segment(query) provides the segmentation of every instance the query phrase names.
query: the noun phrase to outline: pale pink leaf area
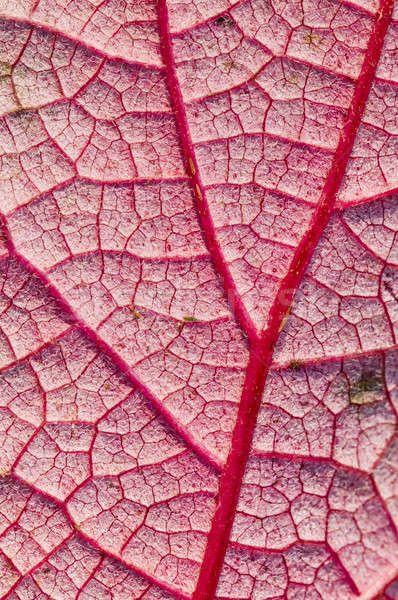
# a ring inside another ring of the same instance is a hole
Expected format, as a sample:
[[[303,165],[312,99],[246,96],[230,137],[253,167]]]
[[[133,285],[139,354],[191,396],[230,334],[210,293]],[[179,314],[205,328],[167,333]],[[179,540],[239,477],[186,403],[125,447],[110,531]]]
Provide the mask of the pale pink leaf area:
[[[398,9],[387,0],[0,0],[0,598],[6,600],[398,600]]]

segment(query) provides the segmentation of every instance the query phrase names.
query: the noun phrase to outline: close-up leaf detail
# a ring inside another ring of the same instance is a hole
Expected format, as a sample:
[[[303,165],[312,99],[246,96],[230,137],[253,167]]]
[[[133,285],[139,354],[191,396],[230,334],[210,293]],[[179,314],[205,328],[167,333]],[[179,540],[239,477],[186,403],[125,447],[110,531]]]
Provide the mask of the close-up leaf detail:
[[[398,600],[398,6],[387,0],[0,0],[0,600]]]

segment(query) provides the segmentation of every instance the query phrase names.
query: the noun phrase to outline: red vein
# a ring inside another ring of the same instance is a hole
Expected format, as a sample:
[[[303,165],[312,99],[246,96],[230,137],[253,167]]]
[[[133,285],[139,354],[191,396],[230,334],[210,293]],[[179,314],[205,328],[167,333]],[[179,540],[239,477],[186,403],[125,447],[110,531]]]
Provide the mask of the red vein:
[[[299,361],[301,368],[308,368],[317,367],[325,364],[354,360],[360,360],[365,358],[379,355],[382,356],[390,352],[398,350],[398,344],[396,343],[380,348],[376,348],[369,350],[360,350],[360,351],[343,354],[329,355],[322,356],[305,359]],[[290,362],[286,361],[284,362],[273,362],[270,367],[270,370],[277,371],[289,368]]]
[[[85,337],[93,341],[100,350],[109,357],[118,368],[120,372],[124,374],[138,391],[140,391],[160,415],[178,436],[186,443],[187,447],[197,454],[204,461],[218,471],[221,467],[218,459],[210,453],[201,448],[172,415],[157,399],[145,384],[139,380],[132,369],[124,359],[114,351],[112,347],[99,336],[96,331],[89,327],[80,319],[78,315],[64,299],[58,290],[43,272],[34,266],[21,255],[15,248],[4,217],[0,215],[0,222],[3,227],[6,237],[6,243],[10,257],[16,260],[32,275],[38,278],[48,292],[50,296],[64,312],[65,318],[85,335]]]
[[[1,597],[3,599],[10,598],[24,580],[28,580],[30,576],[37,571],[44,565],[49,562],[51,558],[55,556],[58,551],[67,546],[68,542],[77,534],[73,529],[69,535],[56,546],[36,564],[27,571],[23,573],[21,573],[14,564],[13,567],[18,571],[19,577],[11,587],[7,589],[6,593]],[[3,556],[9,560],[9,557],[3,552]],[[15,523],[12,523],[10,527],[15,527]],[[18,597],[17,595],[14,597]]]
[[[113,54],[107,51],[103,48],[98,47],[91,44],[87,41],[78,37],[75,37],[58,28],[53,26],[48,23],[37,21],[33,18],[26,18],[15,15],[0,14],[0,19],[3,21],[7,21],[20,24],[25,25],[33,30],[33,28],[48,33],[57,35],[94,53],[102,57],[111,61],[119,62],[136,67],[140,68],[144,67],[155,70],[160,71],[162,67],[152,62],[142,62],[125,57],[118,54]]]
[[[297,248],[288,273],[282,282],[276,299],[269,315],[268,324],[261,336],[261,340],[253,343],[236,425],[233,435],[231,449],[220,482],[218,506],[212,524],[196,590],[193,600],[208,600],[214,598],[229,539],[245,468],[249,453],[265,381],[272,359],[273,351],[290,306],[312,256],[324,230],[329,221],[344,174],[372,84],[394,5],[393,0],[382,0],[380,9],[372,31],[362,69],[357,81],[345,125],[342,130],[334,159],[326,181],[318,207],[314,214],[307,233]],[[160,11],[161,19],[167,19],[167,12],[163,0]],[[186,129],[186,122],[180,113],[178,120]],[[167,25],[163,24],[164,35],[168,36]],[[201,200],[199,210],[203,211],[204,204]],[[175,86],[175,75],[169,75]],[[180,97],[175,90],[174,96]],[[172,42],[168,41],[169,49]],[[170,60],[168,66],[170,71]]]
[[[25,577],[34,572],[44,563],[59,550],[74,536],[75,536],[85,543],[91,548],[99,552],[102,556],[110,558],[116,561],[137,575],[146,579],[150,584],[154,584],[159,588],[173,594],[176,599],[189,600],[189,597],[178,589],[174,589],[165,582],[157,579],[139,568],[129,563],[117,554],[109,550],[104,550],[96,540],[83,532],[72,517],[69,509],[66,503],[36,487],[35,485],[24,480],[21,476],[14,472],[11,472],[10,477],[34,494],[60,510],[66,521],[72,530],[72,533],[63,540],[47,555],[35,566],[27,573],[20,578],[6,594],[6,596],[1,596],[0,600],[4,600],[9,597],[10,591],[17,587]],[[15,527],[17,521],[10,523],[8,529]]]
[[[272,357],[274,347],[279,335],[281,325],[312,255],[332,212],[337,192],[341,183],[370,88],[393,7],[393,0],[382,0],[382,7],[369,44],[364,66],[357,83],[347,121],[342,133],[334,161],[310,229],[297,249],[289,272],[281,284],[278,296],[271,310],[267,328],[259,339],[236,291],[235,286],[216,239],[215,231],[205,199],[190,138],[181,94],[175,73],[165,0],[159,0],[160,24],[163,42],[162,47],[167,68],[167,75],[181,138],[181,143],[195,194],[202,224],[213,260],[222,278],[226,291],[233,293],[234,309],[240,322],[252,340],[251,356],[246,376],[246,382],[233,439],[232,449],[221,479],[219,502],[209,539],[198,585],[194,600],[213,598],[226,549],[252,437],[265,380]],[[34,268],[12,248],[12,254],[39,278],[66,311],[98,346],[111,356],[122,371],[133,377],[129,368],[98,336],[78,320],[76,316],[43,274]],[[145,389],[146,396],[151,398],[149,391]],[[178,424],[172,424],[177,431]]]
[[[227,298],[236,317],[243,330],[251,340],[258,340],[258,335],[237,290],[228,266],[221,251],[216,235],[214,224],[206,201],[204,187],[199,175],[199,171],[192,141],[190,135],[183,99],[176,72],[176,68],[173,53],[166,0],[159,0],[158,4],[160,36],[163,59],[166,69],[166,75],[182,151],[187,171],[191,180],[192,190],[195,197],[199,218],[206,243],[216,269],[221,278]]]

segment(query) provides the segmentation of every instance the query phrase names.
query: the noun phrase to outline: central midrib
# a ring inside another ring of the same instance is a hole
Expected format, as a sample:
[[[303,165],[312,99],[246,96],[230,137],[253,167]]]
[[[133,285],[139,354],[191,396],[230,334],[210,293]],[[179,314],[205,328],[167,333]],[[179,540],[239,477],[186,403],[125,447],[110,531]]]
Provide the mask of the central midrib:
[[[250,340],[251,350],[236,425],[233,433],[230,452],[220,480],[218,503],[211,527],[196,589],[192,600],[210,600],[214,598],[229,539],[246,465],[250,450],[265,383],[281,328],[316,247],[329,221],[359,126],[371,87],[394,6],[394,0],[381,0],[379,13],[375,17],[375,22],[344,126],[341,132],[338,146],[317,208],[314,213],[307,232],[296,249],[289,271],[282,281],[277,295],[269,314],[267,327],[259,337],[243,304],[237,293],[232,277],[220,250],[200,179],[175,66],[166,0],[159,0],[158,7],[162,50],[169,88],[187,171],[190,176],[204,235],[215,266],[221,277],[230,301],[232,289],[233,308],[239,322]]]

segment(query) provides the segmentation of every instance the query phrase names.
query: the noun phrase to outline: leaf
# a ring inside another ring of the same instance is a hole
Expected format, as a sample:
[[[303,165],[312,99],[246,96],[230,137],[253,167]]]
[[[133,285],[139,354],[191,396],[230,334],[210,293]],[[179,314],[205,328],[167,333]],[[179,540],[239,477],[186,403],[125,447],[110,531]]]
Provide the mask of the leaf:
[[[0,239],[0,596],[8,600],[180,600],[358,600],[396,599],[398,578],[398,358],[397,347],[398,323],[398,142],[398,14],[391,0],[276,2],[261,0],[186,2],[178,0],[108,0],[88,3],[45,0],[0,0],[0,209],[2,216]]]

